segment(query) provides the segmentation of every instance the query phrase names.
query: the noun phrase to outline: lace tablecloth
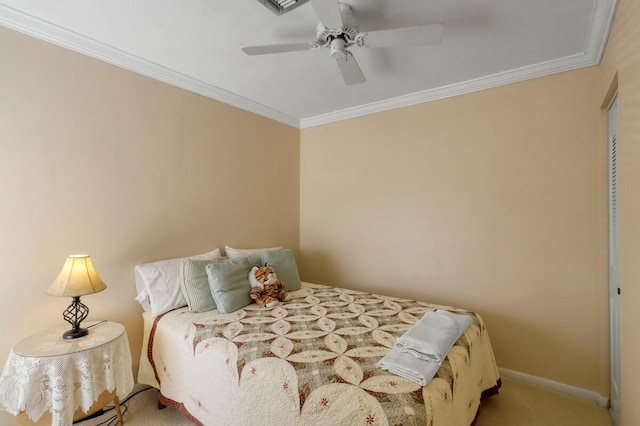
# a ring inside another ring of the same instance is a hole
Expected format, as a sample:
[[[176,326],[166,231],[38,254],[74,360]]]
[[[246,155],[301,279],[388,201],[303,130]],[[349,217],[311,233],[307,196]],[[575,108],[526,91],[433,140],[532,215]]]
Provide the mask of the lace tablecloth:
[[[14,415],[25,412],[31,420],[36,421],[47,411],[51,411],[53,426],[64,426],[71,425],[75,410],[80,407],[85,413],[104,391],[116,391],[118,398],[122,399],[130,393],[134,384],[133,380],[130,349],[125,329],[122,325],[112,322],[104,322],[89,329],[89,335],[73,340],[63,340],[62,335],[69,327],[63,326],[38,333],[23,340],[14,346],[0,376],[0,409],[7,411]]]

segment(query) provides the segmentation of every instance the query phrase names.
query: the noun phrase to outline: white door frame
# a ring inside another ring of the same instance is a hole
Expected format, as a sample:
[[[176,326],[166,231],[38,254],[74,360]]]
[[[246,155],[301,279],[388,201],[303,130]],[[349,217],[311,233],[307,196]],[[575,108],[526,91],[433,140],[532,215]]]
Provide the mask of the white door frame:
[[[621,426],[621,416],[620,393],[621,389],[620,352],[620,298],[619,261],[619,222],[618,218],[619,204],[618,200],[619,177],[618,170],[619,166],[618,113],[618,98],[614,97],[608,112],[608,142],[609,158],[608,162],[609,176],[609,302],[610,346],[610,411],[614,426]]]

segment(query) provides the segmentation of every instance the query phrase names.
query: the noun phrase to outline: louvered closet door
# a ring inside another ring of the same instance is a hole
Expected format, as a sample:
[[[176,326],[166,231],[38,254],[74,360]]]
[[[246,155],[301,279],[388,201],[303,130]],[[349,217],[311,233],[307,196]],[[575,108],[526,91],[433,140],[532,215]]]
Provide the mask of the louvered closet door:
[[[609,129],[608,133],[609,145],[609,293],[610,327],[610,390],[611,412],[615,426],[621,425],[620,414],[621,410],[620,403],[620,382],[621,378],[620,365],[620,331],[619,327],[620,313],[620,293],[619,266],[619,231],[618,208],[618,103],[617,97],[610,107],[608,115]]]

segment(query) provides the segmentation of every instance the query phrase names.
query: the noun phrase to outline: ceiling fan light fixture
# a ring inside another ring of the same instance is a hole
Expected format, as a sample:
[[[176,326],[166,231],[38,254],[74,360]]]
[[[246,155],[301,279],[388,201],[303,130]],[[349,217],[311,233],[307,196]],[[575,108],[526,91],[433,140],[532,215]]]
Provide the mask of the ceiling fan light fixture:
[[[339,59],[346,59],[346,44],[343,38],[338,37],[331,40],[330,45],[330,54],[332,58]]]
[[[275,14],[280,15],[290,11],[307,2],[309,0],[257,0],[261,3]]]

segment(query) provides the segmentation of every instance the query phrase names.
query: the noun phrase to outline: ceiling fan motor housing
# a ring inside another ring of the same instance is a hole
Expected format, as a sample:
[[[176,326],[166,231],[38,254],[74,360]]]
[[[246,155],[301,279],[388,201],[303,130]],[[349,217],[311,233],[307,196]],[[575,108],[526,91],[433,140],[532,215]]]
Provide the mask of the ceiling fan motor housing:
[[[343,28],[329,28],[320,23],[318,24],[316,34],[318,47],[326,47],[330,48],[331,56],[338,59],[344,59],[346,55],[345,49],[357,43],[357,38],[359,31],[357,24],[352,14],[352,10],[350,6],[344,3],[339,3],[343,24]]]

